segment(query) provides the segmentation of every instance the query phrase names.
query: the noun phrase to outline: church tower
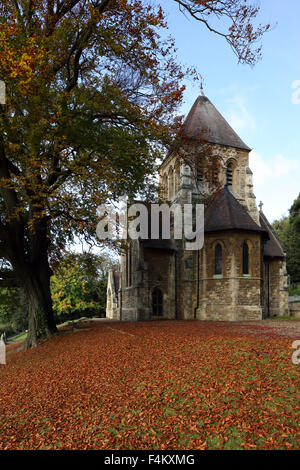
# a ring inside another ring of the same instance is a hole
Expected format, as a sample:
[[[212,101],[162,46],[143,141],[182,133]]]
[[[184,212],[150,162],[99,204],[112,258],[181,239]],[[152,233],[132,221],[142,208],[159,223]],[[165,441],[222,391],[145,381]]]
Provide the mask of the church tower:
[[[162,190],[163,199],[172,202],[190,203],[197,202],[200,195],[206,195],[226,186],[234,196],[249,212],[254,221],[259,225],[259,214],[256,204],[256,199],[253,191],[252,172],[249,166],[249,154],[251,150],[240,138],[211,102],[204,94],[202,87],[200,94],[193,105],[184,123],[183,132],[185,139],[184,147],[177,153],[171,151],[160,167],[159,173],[160,183]],[[215,167],[210,173],[207,165],[207,160],[214,160]]]

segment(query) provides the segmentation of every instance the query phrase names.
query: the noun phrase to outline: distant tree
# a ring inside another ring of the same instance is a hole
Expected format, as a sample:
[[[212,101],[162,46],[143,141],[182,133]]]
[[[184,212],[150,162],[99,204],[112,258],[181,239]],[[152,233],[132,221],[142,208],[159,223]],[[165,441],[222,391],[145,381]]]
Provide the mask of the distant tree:
[[[106,292],[108,271],[113,265],[114,261],[107,255],[102,256],[90,253],[68,253],[57,268],[51,278],[51,289],[54,312],[57,316],[59,322],[84,316],[90,317],[94,316],[105,317],[106,305]]]
[[[298,196],[298,197],[294,202],[290,210],[290,220],[291,224],[293,224],[295,231],[299,237],[300,240],[300,192]]]
[[[300,193],[298,197],[294,202],[292,206],[289,211],[290,215],[279,220],[274,222],[273,226],[279,237],[285,246],[287,253],[287,269],[290,276],[292,282],[296,283],[300,282]]]

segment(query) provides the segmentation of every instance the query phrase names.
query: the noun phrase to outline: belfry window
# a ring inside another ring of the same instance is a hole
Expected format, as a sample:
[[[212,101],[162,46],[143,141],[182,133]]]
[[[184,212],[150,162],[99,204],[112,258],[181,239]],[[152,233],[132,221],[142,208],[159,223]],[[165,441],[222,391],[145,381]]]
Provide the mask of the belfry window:
[[[129,245],[126,250],[126,279],[125,281],[126,287],[130,287],[132,283],[132,255],[131,251],[132,251],[131,245]]]
[[[152,315],[155,316],[162,316],[163,314],[163,296],[161,291],[159,288],[155,288],[152,293]]]
[[[214,275],[222,275],[222,246],[219,244],[217,244],[215,248],[215,258],[214,271]]]
[[[171,200],[173,199],[174,195],[174,171],[172,166],[169,170],[168,179],[168,199]]]
[[[200,184],[200,186],[203,182],[203,171],[201,167],[197,166],[196,171],[197,185]]]
[[[231,164],[230,163],[227,167],[226,174],[226,185],[231,187],[232,186],[233,178],[233,169]]]
[[[249,248],[247,243],[246,240],[243,244],[243,275],[249,275]]]

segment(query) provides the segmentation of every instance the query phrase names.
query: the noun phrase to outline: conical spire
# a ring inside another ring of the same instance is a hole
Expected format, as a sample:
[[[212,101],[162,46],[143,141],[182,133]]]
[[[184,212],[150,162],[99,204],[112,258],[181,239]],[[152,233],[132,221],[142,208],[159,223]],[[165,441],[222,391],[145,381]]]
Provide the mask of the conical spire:
[[[239,137],[229,124],[205,95],[203,89],[202,81],[199,95],[191,109],[184,123],[184,131],[187,136],[194,140],[198,140],[203,139],[210,143],[218,144],[245,150],[249,151],[251,150]]]

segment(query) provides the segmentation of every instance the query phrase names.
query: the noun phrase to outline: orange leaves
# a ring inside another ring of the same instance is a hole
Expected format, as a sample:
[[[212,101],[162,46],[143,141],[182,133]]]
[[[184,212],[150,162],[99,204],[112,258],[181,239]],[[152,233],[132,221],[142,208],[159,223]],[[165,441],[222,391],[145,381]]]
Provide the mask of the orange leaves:
[[[32,350],[21,353],[8,352],[8,365],[0,369],[0,389],[1,425],[0,448],[13,449],[201,449],[297,449],[296,370],[290,360],[290,339],[280,338],[269,328],[252,324],[249,333],[246,325],[206,322],[178,322],[108,323],[101,321],[88,326],[89,330],[75,333],[64,330],[60,335]],[[268,352],[270,356],[262,356],[256,352]]]

